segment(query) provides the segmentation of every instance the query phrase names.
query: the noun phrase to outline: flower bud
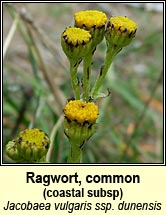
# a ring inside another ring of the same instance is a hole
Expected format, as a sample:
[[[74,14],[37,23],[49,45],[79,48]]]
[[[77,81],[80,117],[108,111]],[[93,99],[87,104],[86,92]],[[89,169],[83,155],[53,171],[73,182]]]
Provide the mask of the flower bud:
[[[23,131],[20,132],[17,138],[11,141],[10,140],[6,146],[6,152],[9,157],[17,162],[21,161],[22,162],[31,162],[29,163],[36,162],[40,162],[40,159],[42,159],[44,155],[45,156],[47,152],[49,147],[50,141],[47,135],[41,130],[37,128],[33,128],[31,129],[27,129]]]

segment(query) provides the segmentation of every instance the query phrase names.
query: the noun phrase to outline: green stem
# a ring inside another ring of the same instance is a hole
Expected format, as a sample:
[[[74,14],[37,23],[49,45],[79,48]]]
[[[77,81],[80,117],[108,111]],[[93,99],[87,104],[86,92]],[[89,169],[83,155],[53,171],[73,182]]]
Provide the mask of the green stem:
[[[72,85],[74,92],[74,98],[77,99],[75,100],[80,99],[80,92],[79,83],[77,77],[77,71],[79,63],[75,63],[74,61],[70,61],[70,67],[71,79]]]
[[[68,158],[67,163],[80,163],[80,162],[82,155],[82,146],[81,148],[79,143],[78,145],[78,140],[73,140],[69,142],[71,143],[71,149],[70,154]]]
[[[91,72],[92,56],[93,56],[91,52],[89,54],[84,57],[83,68],[83,99],[84,101],[88,101],[89,100],[90,86],[90,78],[89,80]]]
[[[119,48],[109,49],[108,47],[107,51],[106,56],[104,63],[104,64],[101,68],[100,73],[95,83],[91,93],[92,97],[93,98],[95,99],[97,97],[98,91],[101,86],[103,83],[105,77],[107,73],[114,58],[119,51]]]

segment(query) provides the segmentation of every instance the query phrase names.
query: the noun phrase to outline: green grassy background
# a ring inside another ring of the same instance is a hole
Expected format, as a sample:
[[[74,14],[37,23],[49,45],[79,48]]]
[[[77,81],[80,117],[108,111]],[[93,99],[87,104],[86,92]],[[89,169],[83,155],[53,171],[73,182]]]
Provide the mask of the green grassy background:
[[[68,98],[72,97],[72,91],[70,83],[69,67],[69,63],[61,48],[61,34],[67,26],[73,25],[73,14],[78,11],[89,9],[96,9],[105,12],[110,18],[110,15],[116,16],[121,15],[127,16],[137,22],[138,26],[136,37],[132,43],[118,54],[106,78],[101,91],[106,92],[108,87],[112,91],[110,96],[99,101],[100,113],[97,125],[98,129],[96,133],[84,147],[84,154],[82,162],[87,163],[158,163],[163,162],[163,84],[162,76],[163,70],[163,15],[162,11],[147,10],[147,7],[134,7],[119,3],[23,3],[16,3],[12,5],[7,5],[3,4],[3,39],[4,45],[11,32],[12,24],[17,22],[17,26],[15,31],[11,38],[4,57],[3,68],[3,147],[11,139],[15,137],[21,131],[31,126],[38,127],[46,132],[52,139],[54,144],[54,148],[51,158],[51,162],[60,163],[65,163],[67,158],[70,146],[68,141],[63,132],[62,119],[62,113],[63,107]],[[93,68],[92,79],[94,81],[104,60],[105,52],[105,40],[98,47],[93,59]],[[52,91],[43,72],[43,66],[34,51],[34,40],[46,68],[46,72],[54,86]],[[4,151],[4,162],[11,162],[6,156]],[[81,76],[82,67],[79,67],[79,75]],[[33,34],[30,38],[29,30]],[[30,24],[25,20],[31,20]],[[143,6],[148,6],[146,2]]]

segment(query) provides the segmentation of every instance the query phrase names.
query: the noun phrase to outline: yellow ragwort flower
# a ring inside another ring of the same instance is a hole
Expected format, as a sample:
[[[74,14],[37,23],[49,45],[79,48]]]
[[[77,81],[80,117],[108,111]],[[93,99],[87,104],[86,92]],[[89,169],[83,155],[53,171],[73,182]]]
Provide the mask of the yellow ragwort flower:
[[[23,131],[20,132],[17,138],[9,142],[6,146],[6,151],[8,156],[14,160],[18,161],[29,162],[35,162],[40,161],[41,158],[46,155],[47,152],[49,147],[50,141],[47,135],[41,130],[37,128],[33,128],[31,129],[27,129]]]
[[[82,29],[74,27],[70,27],[68,28],[64,31],[62,36],[67,44],[70,45],[77,47],[77,46],[86,44],[90,41],[91,37],[91,36],[88,31],[86,31]]]
[[[89,30],[92,28],[101,28],[105,27],[105,26],[107,19],[106,15],[103,12],[95,10],[86,10],[84,11],[76,12],[74,16],[75,20],[75,26],[82,28],[86,28],[84,29]]]
[[[35,146],[38,150],[43,150],[43,148],[48,149],[49,145],[49,139],[46,133],[45,133],[41,130],[37,128],[33,128],[31,129],[27,129],[23,131],[21,131],[19,135],[19,139],[20,143],[21,143],[25,142],[27,146],[25,147],[31,147]]]
[[[115,30],[119,31],[118,30],[122,32],[122,33],[125,32],[129,32],[127,33],[131,35],[129,36],[135,35],[137,28],[137,24],[132,20],[127,17],[123,16],[114,16],[116,17],[111,17],[110,20],[110,25],[114,25],[112,26]]]
[[[64,109],[65,118],[64,121],[64,131],[66,135],[72,143],[76,144],[77,147],[81,147],[83,146],[82,144],[90,138],[94,133],[96,128],[96,124],[95,123],[97,119],[98,115],[98,106],[96,105],[92,102],[87,102],[87,103],[80,100],[72,100],[67,103]]]
[[[96,105],[92,102],[87,102],[87,103],[80,100],[72,100],[74,101],[69,101],[66,105],[64,109],[64,113],[67,118],[72,121],[75,121],[81,124],[85,122],[92,123],[92,124],[95,123],[98,116],[98,106]]]
[[[86,30],[74,27],[68,27],[70,28],[66,28],[66,29],[62,34],[61,42],[62,46],[63,49],[65,53],[69,59],[69,60],[73,60],[77,62],[80,59],[86,55],[89,50],[90,45],[91,41],[91,34],[87,31]]]
[[[135,36],[137,29],[137,24],[132,20],[124,16],[114,16],[116,17],[111,17],[107,26],[106,33],[105,38],[106,36],[107,41],[112,45],[110,46],[114,45],[119,47],[123,47],[128,45],[132,40]]]
[[[105,27],[107,20],[106,14],[100,11],[94,10],[84,10],[86,11],[82,11],[75,13],[74,17],[75,19],[75,26],[86,30],[90,31],[90,32],[92,36],[92,45],[91,50],[92,48],[92,53],[93,53],[97,45],[103,40],[105,29]]]

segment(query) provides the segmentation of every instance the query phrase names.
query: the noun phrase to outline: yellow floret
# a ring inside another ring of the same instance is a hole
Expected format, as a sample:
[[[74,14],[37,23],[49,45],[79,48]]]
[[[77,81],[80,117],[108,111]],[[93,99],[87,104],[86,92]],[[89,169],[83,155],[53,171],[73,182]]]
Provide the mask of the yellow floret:
[[[94,123],[95,123],[98,116],[98,106],[96,105],[92,102],[87,102],[87,103],[80,100],[74,100],[67,103],[64,109],[64,113],[67,118],[71,120],[75,120],[79,123],[81,124],[85,122]]]
[[[74,46],[87,44],[91,40],[91,36],[89,32],[83,29],[78,28],[74,27],[70,27],[68,28],[64,31],[62,36],[64,39],[66,43],[71,44]]]
[[[135,34],[137,29],[137,24],[132,20],[124,16],[114,16],[116,17],[111,17],[110,20],[110,24],[114,29],[118,31],[118,30],[122,32],[126,32],[126,30],[129,34],[131,33]]]
[[[85,27],[85,29],[90,29],[94,27],[97,28],[103,27],[106,24],[107,20],[106,14],[102,12],[95,10],[85,10],[87,11],[82,11],[75,13],[74,18],[75,16],[75,25],[78,27]]]

